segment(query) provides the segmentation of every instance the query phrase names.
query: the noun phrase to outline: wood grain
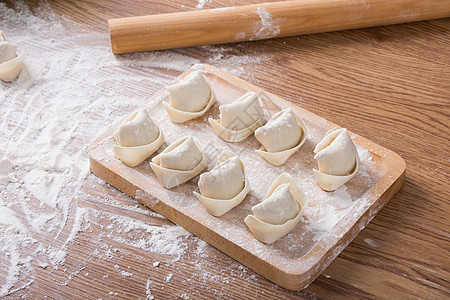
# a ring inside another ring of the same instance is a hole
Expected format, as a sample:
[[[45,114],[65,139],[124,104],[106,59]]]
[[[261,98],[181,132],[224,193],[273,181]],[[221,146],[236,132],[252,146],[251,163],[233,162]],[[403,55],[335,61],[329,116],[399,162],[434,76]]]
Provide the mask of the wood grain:
[[[449,1],[437,0],[420,1],[412,0],[393,0],[389,1],[379,0],[353,1],[331,0],[326,1],[316,0],[297,0],[291,1],[235,6],[224,9],[199,10],[193,11],[122,18],[108,20],[112,51],[116,54],[207,45],[259,40],[264,39],[368,27],[418,21],[430,19],[450,17],[450,5]]]
[[[16,299],[22,296],[30,298],[114,298],[144,298],[147,279],[152,281],[152,292],[156,299],[180,297],[182,291],[194,299],[228,298],[283,299],[415,298],[442,299],[450,297],[450,270],[448,260],[450,245],[449,222],[450,200],[450,164],[448,160],[450,116],[450,18],[406,24],[211,47],[180,49],[175,52],[199,58],[202,62],[225,66],[229,57],[240,55],[258,58],[243,67],[243,78],[302,107],[368,138],[381,145],[398,153],[406,160],[408,167],[404,186],[375,218],[308,288],[300,292],[289,291],[275,285],[212,247],[206,246],[203,256],[196,255],[194,248],[175,263],[171,257],[143,251],[108,237],[101,238],[118,250],[113,258],[106,257],[97,240],[93,240],[108,222],[103,219],[88,232],[83,232],[69,248],[65,267],[57,270],[36,267],[35,281],[32,285],[5,298]],[[86,30],[107,32],[107,18],[163,13],[195,9],[196,1],[186,2],[183,9],[178,1],[109,1],[84,0],[80,1],[48,1],[48,8],[56,14],[77,22]],[[94,190],[91,183],[84,186],[83,191],[92,196],[85,199],[77,199],[79,207],[91,207],[118,213],[126,213],[114,203],[118,201],[130,207],[141,204],[102,183],[97,183]],[[170,224],[170,221],[135,212],[132,217],[157,226]],[[206,3],[205,9],[243,4],[242,1],[217,1]],[[123,278],[116,270],[115,266],[125,269],[129,266],[138,271],[132,278]],[[36,1],[27,1],[27,5],[37,14],[42,14],[43,7]],[[150,87],[135,91],[144,98],[159,87]],[[219,49],[224,57],[216,62],[211,59]],[[195,238],[187,238],[187,245],[196,246]],[[135,69],[151,76],[156,76],[149,70]],[[61,239],[67,238],[70,232],[63,231]],[[160,267],[153,267],[153,261],[161,261]],[[166,277],[173,273],[173,279],[167,284]],[[110,291],[118,292],[118,296],[108,295]],[[7,5],[14,7],[13,1],[6,1]],[[261,1],[244,1],[249,5]],[[84,268],[89,276],[78,270]],[[73,274],[67,283],[68,274]]]
[[[242,229],[234,225],[242,223],[242,214],[248,214],[242,203],[228,214],[227,222],[217,218],[212,218],[201,206],[180,204],[172,199],[174,195],[168,196],[166,191],[146,169],[141,167],[130,168],[108,154],[105,148],[105,140],[110,137],[122,121],[110,127],[96,139],[92,143],[89,147],[90,168],[96,175],[142,203],[210,244],[275,283],[290,290],[301,290],[308,286],[354,238],[395,194],[403,186],[406,166],[404,160],[396,154],[360,136],[354,138],[355,143],[369,151],[375,166],[365,166],[369,174],[382,173],[377,181],[372,183],[362,182],[347,188],[350,195],[356,192],[360,195],[353,198],[353,202],[368,203],[368,207],[348,209],[347,213],[321,240],[310,247],[302,256],[281,246],[275,247],[260,248],[260,243],[255,249],[253,237],[246,228]],[[252,91],[260,95],[267,113],[276,107],[290,107],[303,118],[309,131],[324,132],[339,127],[275,95],[267,92],[224,71],[209,65],[201,65],[202,71],[208,78],[217,94],[219,103],[227,103],[219,101],[234,99],[231,95],[237,90]],[[237,143],[234,151],[243,159],[254,154],[255,145],[251,146],[248,141]],[[183,189],[171,189],[172,192],[187,198],[193,198],[192,189],[196,189],[196,184],[185,183]],[[166,89],[162,89],[149,99],[150,103],[160,103]],[[295,247],[291,240],[302,239],[295,234],[304,231],[297,226],[297,230],[292,230],[289,244],[288,248]],[[199,137],[198,127],[203,121],[202,118],[184,123],[185,127],[191,125],[196,126],[195,136]],[[272,166],[267,169],[259,169],[267,177],[271,171],[284,172],[281,168]],[[305,157],[292,156],[289,163],[303,165]],[[199,141],[206,147],[215,137],[211,131],[210,136]],[[161,117],[150,109],[149,113],[157,120]],[[182,79],[195,69],[191,68],[182,74]],[[163,132],[167,129],[167,124],[160,124]],[[226,233],[224,227],[232,231],[231,235]],[[248,236],[243,243],[240,239],[244,236]],[[255,158],[251,158],[247,163],[254,162]],[[278,113],[276,109],[269,114]],[[308,239],[304,238],[303,247]],[[295,182],[302,181],[296,177]],[[181,135],[191,134],[186,132]],[[309,139],[314,139],[310,134]],[[217,142],[212,142],[218,147]],[[337,234],[340,238],[334,238]],[[170,138],[165,134],[166,139]]]

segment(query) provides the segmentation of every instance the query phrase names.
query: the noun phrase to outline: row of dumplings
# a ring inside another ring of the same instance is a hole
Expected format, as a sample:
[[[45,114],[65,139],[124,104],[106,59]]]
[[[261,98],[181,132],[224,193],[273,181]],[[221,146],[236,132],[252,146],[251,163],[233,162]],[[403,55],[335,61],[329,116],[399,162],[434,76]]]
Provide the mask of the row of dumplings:
[[[294,182],[289,174],[283,173],[273,182],[264,200],[260,203],[252,207],[253,215],[248,215],[244,221],[258,240],[265,243],[272,243],[291,231],[299,221],[306,205],[306,198]],[[199,193],[193,190],[193,193],[211,215],[219,217],[238,205],[242,202],[251,189],[245,171],[245,167],[241,160],[232,152],[226,150],[221,153],[215,166],[211,171],[202,173],[198,181]],[[194,177],[207,167],[208,163],[201,144],[194,136],[186,136],[175,141],[151,160],[150,165],[162,186],[169,188],[177,186]]]
[[[256,152],[273,165],[281,165],[304,144],[307,136],[306,127],[301,118],[290,108],[285,108],[276,114],[263,126],[263,112],[261,100],[255,93],[249,92],[232,103],[219,106],[220,115],[218,120],[210,118],[208,120],[216,134],[225,141],[234,142],[241,141],[253,133],[262,145]],[[259,241],[271,243],[288,233],[298,222],[306,202],[305,196],[296,185],[289,174],[283,173],[272,184],[264,200],[252,208],[253,214],[246,217],[245,222]],[[201,174],[198,183],[200,192],[192,192],[212,215],[220,216],[241,203],[250,190],[242,161],[234,154],[225,150],[220,156],[215,167],[211,171]],[[315,150],[315,158],[319,164],[319,170],[314,170],[322,189],[332,191],[353,177],[357,170],[359,161],[356,148],[346,129],[338,129],[327,133]],[[116,142],[114,151],[121,161],[133,168],[157,151],[165,141],[163,131],[145,109],[141,109],[128,117],[113,134]],[[151,160],[150,165],[162,186],[172,188],[189,180],[205,169],[208,163],[199,140],[192,136],[186,136],[175,141]],[[171,122],[184,122],[203,115],[217,99],[207,79],[200,71],[195,71],[179,82],[168,87],[169,101],[163,102]]]
[[[264,120],[261,100],[254,92],[249,92],[231,103],[219,106],[219,119],[208,118],[215,133],[224,140],[230,142],[237,142],[241,141],[253,133],[261,144],[261,148],[255,151],[270,163],[277,166],[281,165],[305,143],[307,136],[307,129],[301,118],[290,108],[285,108],[274,114],[266,124],[262,126]],[[359,160],[356,148],[346,129],[341,129],[327,132],[324,138],[315,148],[315,158],[318,162],[319,169],[315,171],[320,187],[327,191],[332,191],[344,184],[354,176],[358,168]],[[156,151],[164,142],[164,136],[156,121],[150,117],[144,109],[130,115],[115,133],[117,144],[115,148],[116,155],[127,165],[133,167],[140,163]],[[216,96],[207,78],[201,71],[197,70],[175,84],[168,86],[169,96],[169,101],[163,101],[170,120],[177,123],[184,122],[201,116],[216,102]]]

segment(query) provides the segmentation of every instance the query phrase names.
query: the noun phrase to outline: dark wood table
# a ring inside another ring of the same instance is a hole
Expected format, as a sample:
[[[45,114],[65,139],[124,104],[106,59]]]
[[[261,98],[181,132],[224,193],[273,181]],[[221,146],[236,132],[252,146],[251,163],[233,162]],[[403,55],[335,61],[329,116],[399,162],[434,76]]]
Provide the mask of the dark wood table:
[[[442,299],[450,297],[450,235],[449,231],[450,195],[450,18],[412,23],[236,44],[174,50],[208,63],[219,47],[225,55],[250,55],[254,59],[240,76],[250,82],[293,102],[300,102],[302,107],[365,137],[401,155],[407,163],[406,184],[373,220],[308,288],[297,292],[289,291],[277,286],[207,244],[198,254],[198,241],[192,236],[186,239],[186,252],[176,261],[171,257],[143,250],[106,236],[115,254],[110,256],[99,255],[96,246],[98,233],[93,230],[81,231],[73,243],[68,246],[65,266],[58,268],[35,268],[35,281],[26,288],[10,294],[6,299],[15,299],[24,296],[35,299],[46,296],[57,299],[68,298],[145,298],[148,288],[155,299],[178,298],[257,298],[264,299],[309,298],[313,299],[358,298],[405,298]],[[93,0],[67,1],[54,0],[43,7],[41,2],[25,1],[33,12],[45,10],[50,14],[67,18],[79,24],[80,30],[95,31],[108,35],[106,22],[108,18],[193,10],[197,1],[100,1]],[[86,182],[81,189],[95,196],[97,200],[78,198],[77,205],[121,213],[119,208],[109,205],[108,199],[117,198],[126,205],[135,206],[139,203],[106,184]],[[135,212],[134,216],[154,226],[171,225],[171,221]],[[203,8],[214,8],[243,4],[232,0],[214,0]],[[134,274],[121,276],[118,269]],[[80,271],[66,274],[64,268]],[[14,7],[12,1],[6,1],[7,6]],[[262,2],[246,0],[245,4]],[[152,265],[158,260],[159,266]]]

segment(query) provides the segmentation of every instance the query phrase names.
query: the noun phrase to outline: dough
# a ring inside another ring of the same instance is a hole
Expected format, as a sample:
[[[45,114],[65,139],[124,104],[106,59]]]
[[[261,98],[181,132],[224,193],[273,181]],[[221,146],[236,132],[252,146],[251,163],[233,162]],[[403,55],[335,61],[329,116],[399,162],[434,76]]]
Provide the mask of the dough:
[[[207,165],[207,161],[202,151],[202,147],[199,141],[194,137],[190,136],[186,136],[175,141],[171,144],[163,151],[158,155],[154,157],[150,163],[151,168],[155,173],[161,185],[167,188],[172,188],[181,184],[191,179],[201,172]]]
[[[238,157],[234,156],[221,163],[209,172],[202,174],[198,183],[201,194],[206,197],[217,199],[228,200],[236,196],[244,187],[244,175],[242,165]]]
[[[274,180],[264,200],[260,203],[252,207],[253,215],[249,215],[243,220],[256,238],[261,242],[269,244],[274,242],[288,233],[297,225],[300,220],[302,214],[307,203],[305,195],[301,191],[294,182],[291,176],[287,173],[283,173]]]
[[[24,57],[23,54],[17,55],[16,51],[17,49],[17,45],[10,44],[7,40],[5,34],[0,30],[0,79],[8,82],[14,80],[18,76],[21,71]]]
[[[114,137],[117,143],[114,147],[114,151],[118,158],[125,164],[131,167],[137,166],[156,151],[157,151],[164,142],[164,136],[157,124],[156,120],[150,117],[148,113],[144,108],[131,114],[119,127],[114,133]]]
[[[251,188],[245,175],[244,167],[241,161],[234,153],[225,150],[221,154],[216,166],[209,172],[203,173],[200,177],[199,184],[200,194],[194,191],[194,194],[206,208],[209,213],[215,216],[220,216],[241,203]]]
[[[205,107],[209,100],[211,95],[211,91],[210,87],[206,81],[201,71],[198,70],[191,73],[185,78],[179,82],[175,84],[168,86],[167,89],[170,95],[170,105],[175,109],[187,112],[196,112],[200,111]]]
[[[244,139],[253,133],[263,122],[263,112],[261,99],[253,92],[247,92],[247,93],[232,103],[221,105],[219,108],[220,113],[219,120],[215,120],[210,117],[208,120],[216,134],[217,135],[224,140],[230,142],[238,142]]]
[[[272,195],[267,198],[262,202],[252,207],[253,215],[258,219],[264,222],[272,224],[279,225],[283,224],[289,220],[294,219],[299,212],[300,208],[297,202],[294,198],[290,190],[289,184],[283,183],[276,188]]]
[[[347,128],[342,128],[340,129],[328,131],[322,141],[318,144],[314,150],[315,155],[314,158],[318,161],[319,170],[314,170],[320,186],[324,191],[333,191],[351,179],[357,172],[359,165],[359,158],[356,147],[348,133]]]
[[[169,102],[163,101],[166,110],[171,121],[177,123],[181,123],[198,117],[204,114],[213,104],[216,100],[216,96],[207,79],[202,73],[201,71],[197,70],[192,72],[178,83],[168,86],[167,89],[169,93]]]
[[[270,163],[277,166],[284,164],[286,160],[302,146],[306,140],[307,134],[307,129],[302,119],[293,112],[292,108],[285,108],[273,115],[270,120],[266,124],[255,131],[255,136],[262,145],[262,147],[255,151]]]
[[[156,140],[159,134],[159,130],[158,126],[154,123],[148,114],[146,110],[142,109],[133,114],[123,122],[119,128],[116,132],[115,136],[117,141],[120,146],[125,147],[132,147],[145,145],[150,143]]]
[[[203,159],[203,154],[199,148],[196,144],[191,136],[188,136],[185,140],[172,149],[171,151],[160,154],[160,167],[164,168],[176,170],[187,171],[194,169],[199,163]]]

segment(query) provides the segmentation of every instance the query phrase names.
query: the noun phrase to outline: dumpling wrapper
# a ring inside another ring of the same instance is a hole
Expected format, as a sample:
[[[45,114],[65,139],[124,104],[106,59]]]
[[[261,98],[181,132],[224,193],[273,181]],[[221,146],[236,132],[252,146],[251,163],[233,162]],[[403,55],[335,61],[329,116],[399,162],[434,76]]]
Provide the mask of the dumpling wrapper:
[[[159,156],[159,165],[163,168],[171,169],[173,170],[188,171],[194,169],[200,162],[203,158],[203,154],[199,147],[198,148],[193,138],[194,137],[189,136],[185,139],[174,148],[170,151],[161,153]]]
[[[289,220],[294,219],[297,215],[300,210],[299,204],[297,202],[290,191],[289,183],[283,183],[277,187],[271,195],[265,199],[260,203],[252,207],[253,215],[258,219],[262,221],[270,224],[279,225],[283,224]]]
[[[145,145],[150,143],[156,140],[159,134],[159,128],[153,121],[145,109],[142,109],[136,112],[135,112],[128,117],[120,126],[116,131],[114,135],[119,146],[126,147],[133,147]]]
[[[298,115],[293,112],[292,108],[284,108],[283,110],[273,115],[269,121],[263,126],[259,128],[255,131],[255,136],[262,145],[261,149],[254,150],[267,161],[276,166],[284,164],[288,158],[298,150],[304,143],[307,137],[307,128],[303,121]]]
[[[17,52],[17,45],[10,44],[7,40],[5,35],[1,30],[0,33],[0,63],[4,63],[5,62],[13,59],[17,57],[16,50]]]
[[[127,117],[124,121],[114,133],[114,137],[117,143],[114,147],[114,152],[119,159],[125,164],[131,167],[137,166],[159,149],[159,148],[165,141],[164,136],[158,125],[156,120],[150,117],[145,109],[141,109]]]
[[[200,175],[199,186],[200,192],[203,196],[215,199],[229,200],[237,195],[244,187],[244,175],[241,161],[238,157],[234,155],[224,161],[219,161],[217,166],[209,172],[204,173]]]
[[[251,135],[256,129],[262,125],[263,121],[263,112],[261,99],[253,92],[247,92],[246,94],[229,104],[220,105],[219,109],[220,113],[219,120],[208,118],[208,120],[217,136],[226,141],[231,142],[239,142]]]
[[[16,45],[13,45],[6,41],[6,37],[2,31],[0,31],[0,79],[7,82],[12,81],[18,76],[22,69],[23,62],[24,58],[24,54],[17,55],[16,51],[17,47]]]
[[[182,123],[201,116],[213,105],[216,100],[216,96],[207,78],[198,70],[191,73],[179,82],[175,84],[168,86],[167,89],[169,93],[169,101],[163,101],[163,104],[171,121],[175,123]]]
[[[222,215],[241,203],[250,190],[250,186],[247,178],[245,174],[245,170],[243,165],[239,158],[234,153],[225,150],[221,154],[218,161],[218,165],[209,172],[202,174],[198,183],[201,193],[201,195],[195,191],[193,193],[205,207],[210,214],[217,217]]]
[[[194,137],[190,136],[186,136],[175,141],[159,154],[152,159],[150,166],[155,173],[161,185],[167,188],[172,188],[181,184],[191,179],[201,172],[207,165],[207,161],[205,156],[202,151],[202,147],[199,141]]]
[[[260,204],[269,199],[270,202],[275,202],[265,206],[272,207],[280,200],[275,201],[281,195],[285,194],[286,190],[284,186],[278,189],[282,184],[288,184],[290,193],[297,203],[299,208],[297,215],[281,224],[274,224],[262,221],[254,215],[249,215],[243,220],[256,238],[263,243],[271,244],[291,231],[299,222],[302,214],[304,213],[304,209],[307,203],[305,196],[294,182],[291,176],[287,173],[283,173],[274,180],[264,200]],[[257,207],[259,204],[251,208],[256,210],[258,215],[264,214],[267,215],[269,211]],[[284,214],[284,216],[278,216],[277,223],[281,223],[282,217],[289,218],[289,214]],[[295,206],[291,203],[290,205],[295,208]],[[279,195],[274,195],[277,191]],[[273,194],[274,198],[270,199]]]
[[[315,155],[314,157],[318,162],[319,170],[313,170],[316,176],[320,187],[326,191],[333,191],[347,182],[355,175],[359,167],[359,156],[355,145],[346,128],[342,128],[335,130],[331,130],[327,132],[321,142],[316,147],[314,150]]]

